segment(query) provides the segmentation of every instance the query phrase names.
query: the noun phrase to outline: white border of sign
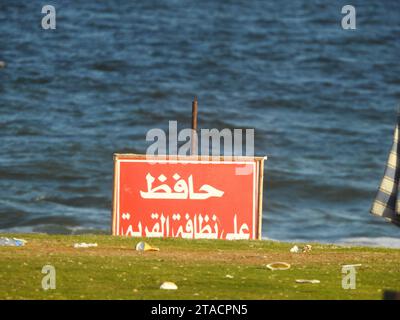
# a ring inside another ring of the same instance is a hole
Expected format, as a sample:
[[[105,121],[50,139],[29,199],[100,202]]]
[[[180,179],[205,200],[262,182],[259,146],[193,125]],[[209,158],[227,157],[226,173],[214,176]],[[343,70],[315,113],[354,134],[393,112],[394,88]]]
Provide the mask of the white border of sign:
[[[145,156],[136,154],[114,154],[114,190],[113,195],[112,218],[112,234],[119,236],[119,228],[120,214],[119,210],[120,166],[121,163],[126,162],[165,163],[180,163],[203,164],[244,164],[246,165],[251,164],[253,168],[253,236],[257,235],[257,239],[261,239],[262,211],[263,176],[263,163],[268,157],[257,157],[247,158],[248,160],[229,161],[196,160],[190,159],[190,157],[185,158],[161,159],[153,158],[155,159],[146,159]],[[258,230],[256,231],[257,220],[256,203],[256,180],[257,168],[256,164],[257,160],[261,162],[260,164],[258,173],[260,178],[258,182],[259,186],[257,194],[259,198],[258,211]],[[131,158],[133,159],[126,159]]]

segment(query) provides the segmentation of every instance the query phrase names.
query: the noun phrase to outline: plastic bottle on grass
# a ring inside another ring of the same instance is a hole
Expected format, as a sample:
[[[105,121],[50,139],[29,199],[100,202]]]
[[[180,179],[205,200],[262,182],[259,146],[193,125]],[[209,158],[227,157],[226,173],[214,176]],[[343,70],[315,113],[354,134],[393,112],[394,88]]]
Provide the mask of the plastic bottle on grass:
[[[1,237],[0,240],[0,246],[24,246],[26,241],[25,240],[13,238]]]

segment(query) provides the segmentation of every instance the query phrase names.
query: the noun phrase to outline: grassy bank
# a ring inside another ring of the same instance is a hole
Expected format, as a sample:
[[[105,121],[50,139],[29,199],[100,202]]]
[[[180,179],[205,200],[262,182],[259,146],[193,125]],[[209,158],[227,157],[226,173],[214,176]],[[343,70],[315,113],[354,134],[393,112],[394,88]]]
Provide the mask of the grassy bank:
[[[14,235],[7,234],[2,236],[23,238],[29,241],[24,247],[0,247],[0,299],[381,299],[384,289],[400,290],[400,250],[392,249],[348,247],[314,244],[310,253],[293,254],[288,251],[293,244],[264,241],[220,241],[169,239],[147,239],[147,242],[160,248],[159,252],[135,252],[135,244],[141,240],[100,235],[60,236],[34,234]],[[353,290],[342,290],[342,277],[341,268],[342,264],[362,264],[357,270],[357,288]],[[44,291],[41,286],[42,277],[41,268],[48,263],[56,268],[56,289]],[[291,269],[284,271],[270,271],[265,265],[275,261],[283,261],[291,264]],[[178,290],[174,291],[159,290],[159,285],[165,281],[172,281],[178,285]],[[75,242],[98,242],[98,248],[73,248]],[[296,279],[320,279],[320,284],[297,284]]]

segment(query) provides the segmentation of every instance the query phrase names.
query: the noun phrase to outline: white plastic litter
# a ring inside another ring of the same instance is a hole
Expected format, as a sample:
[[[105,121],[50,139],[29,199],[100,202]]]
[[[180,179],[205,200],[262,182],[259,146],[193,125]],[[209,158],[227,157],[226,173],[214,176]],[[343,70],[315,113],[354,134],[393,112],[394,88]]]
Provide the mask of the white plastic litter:
[[[316,279],[296,279],[296,283],[307,283],[316,284],[320,283],[320,281]]]
[[[75,243],[74,246],[74,248],[83,248],[96,247],[98,246],[97,243]]]
[[[348,267],[358,267],[363,265],[361,264],[349,264],[345,265],[343,265],[341,266],[345,268]]]
[[[292,253],[302,253],[300,252],[304,253],[309,252],[312,250],[312,246],[310,245],[306,245],[301,249],[296,245],[294,246],[290,249],[291,254]]]
[[[164,282],[160,287],[160,289],[167,290],[177,290],[178,288],[176,284],[172,282]]]
[[[26,240],[22,239],[13,238],[1,237],[0,240],[0,246],[24,246],[27,242]]]
[[[228,274],[224,277],[231,279],[235,278],[234,277],[234,276]]]

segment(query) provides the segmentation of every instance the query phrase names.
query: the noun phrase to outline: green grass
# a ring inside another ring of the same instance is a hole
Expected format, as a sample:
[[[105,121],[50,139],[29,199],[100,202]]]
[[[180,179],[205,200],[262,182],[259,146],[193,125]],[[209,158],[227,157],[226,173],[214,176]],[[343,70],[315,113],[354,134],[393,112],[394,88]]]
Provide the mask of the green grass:
[[[400,250],[376,248],[348,247],[314,244],[311,253],[291,254],[289,250],[293,244],[267,241],[238,241],[163,239],[147,239],[146,241],[160,248],[159,252],[135,252],[135,244],[142,239],[125,238],[102,235],[85,235],[73,236],[33,234],[3,234],[2,236],[23,238],[29,241],[24,247],[0,247],[0,299],[381,299],[384,289],[400,291]],[[342,290],[341,265],[362,263],[362,267],[357,267],[357,288],[353,290]],[[44,291],[41,286],[42,277],[41,268],[48,263],[56,268],[56,289]],[[284,271],[270,271],[265,265],[275,261],[283,261],[291,264],[291,269]],[[98,248],[78,249],[72,248],[75,242],[98,242]],[[159,290],[160,284],[165,281],[173,281],[179,286],[177,291]],[[317,279],[322,282],[318,284],[296,284],[295,279]],[[232,275],[232,279],[225,276]]]

